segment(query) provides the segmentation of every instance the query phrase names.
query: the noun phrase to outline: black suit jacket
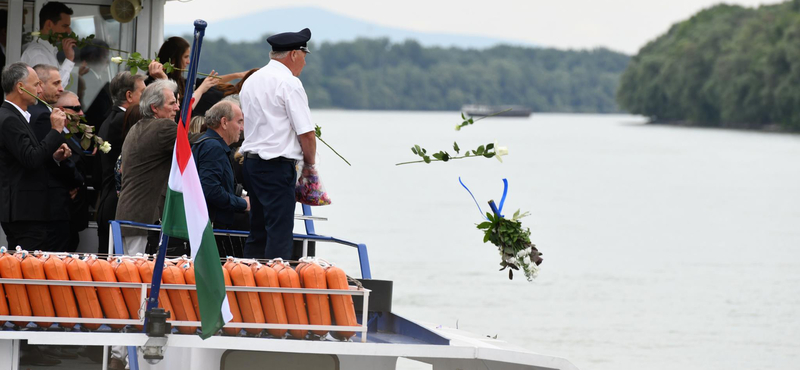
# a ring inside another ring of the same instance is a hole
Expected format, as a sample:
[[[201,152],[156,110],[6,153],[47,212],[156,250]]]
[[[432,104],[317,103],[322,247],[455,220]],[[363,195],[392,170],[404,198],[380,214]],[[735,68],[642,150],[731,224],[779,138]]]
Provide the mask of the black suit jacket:
[[[46,165],[48,174],[47,185],[48,190],[47,199],[48,207],[47,220],[56,221],[71,220],[73,216],[72,209],[76,206],[68,191],[77,188],[83,190],[84,174],[80,171],[84,168],[83,150],[75,140],[64,137],[72,152],[72,156],[58,165],[53,160]],[[38,141],[42,141],[50,131],[54,131],[50,128],[50,110],[41,102],[36,105],[30,106],[28,110],[31,114],[31,126]],[[76,200],[85,200],[85,191],[81,191]],[[62,132],[61,136],[65,136]]]
[[[41,141],[36,139],[34,132],[23,116],[14,106],[5,101],[0,108],[0,221],[4,222],[23,221],[47,221],[48,206],[47,201],[48,186],[48,173],[47,166],[55,163],[52,156],[61,144],[65,142],[63,137],[56,131],[51,129]]]
[[[117,160],[121,153],[122,147],[124,141],[123,132],[123,128],[125,112],[116,105],[111,109],[110,113],[99,129],[98,134],[102,139],[110,143],[111,149],[107,154],[98,150],[97,155],[100,159],[101,179],[100,186],[101,192],[112,191],[116,192],[115,185],[115,177],[114,168]]]

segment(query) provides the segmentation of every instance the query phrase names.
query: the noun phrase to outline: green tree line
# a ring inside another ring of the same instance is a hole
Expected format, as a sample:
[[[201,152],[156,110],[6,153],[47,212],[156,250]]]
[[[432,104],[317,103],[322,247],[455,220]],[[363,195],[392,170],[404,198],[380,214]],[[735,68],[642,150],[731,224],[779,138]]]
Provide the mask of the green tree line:
[[[629,60],[629,56],[605,49],[566,51],[544,48],[501,46],[481,50],[422,46],[413,40],[393,44],[387,39],[360,39],[349,42],[310,44],[311,53],[306,57],[307,64],[301,76],[312,108],[374,109],[379,110],[459,110],[463,104],[519,104],[540,112],[584,112],[601,113],[620,112],[615,100],[618,81]],[[221,40],[204,40],[200,65],[200,71],[215,70],[223,74],[260,67],[268,63],[270,47],[265,41],[234,43]]]
[[[631,60],[621,79],[617,99],[621,107],[631,113],[645,115],[656,121],[684,121],[692,124],[725,127],[742,127],[761,128],[778,126],[785,130],[800,131],[800,0],[795,0],[754,9],[721,4],[702,11],[689,19],[673,25],[668,32],[647,44]]]

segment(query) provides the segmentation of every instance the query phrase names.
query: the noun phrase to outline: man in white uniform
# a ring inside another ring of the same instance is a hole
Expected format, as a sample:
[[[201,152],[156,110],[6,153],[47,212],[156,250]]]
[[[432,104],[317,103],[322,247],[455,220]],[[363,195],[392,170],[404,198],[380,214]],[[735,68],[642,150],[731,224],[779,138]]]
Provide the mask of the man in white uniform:
[[[38,39],[28,44],[21,57],[21,60],[31,66],[41,64],[57,66],[61,77],[62,85],[65,89],[69,85],[70,79],[70,74],[74,66],[75,50],[76,41],[72,39],[65,39],[61,40],[62,47],[65,57],[63,63],[59,64],[56,56],[58,52],[58,48],[47,41],[43,39]],[[71,33],[71,16],[74,11],[61,2],[48,2],[42,8],[39,13],[40,31],[42,35],[47,35],[51,33]]]
[[[296,167],[297,161],[303,160],[303,173],[307,175],[317,172],[314,167],[316,150],[315,126],[312,122],[306,93],[301,82],[298,78],[305,64],[305,57],[308,52],[307,43],[312,35],[308,28],[301,31],[277,34],[266,39],[272,47],[269,63],[247,79],[240,93],[241,106],[244,114],[244,141],[240,151],[245,153],[244,166],[244,180],[251,204],[250,218],[251,230],[244,249],[244,256],[248,258],[277,258],[290,259],[292,255],[293,229],[294,224]]]

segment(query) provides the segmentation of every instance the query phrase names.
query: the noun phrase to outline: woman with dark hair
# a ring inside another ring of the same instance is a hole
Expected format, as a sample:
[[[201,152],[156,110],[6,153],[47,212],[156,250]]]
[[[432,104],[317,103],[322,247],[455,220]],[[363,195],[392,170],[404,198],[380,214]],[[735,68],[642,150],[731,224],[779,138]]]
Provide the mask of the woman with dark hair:
[[[148,74],[148,79],[144,82],[148,84],[157,79],[170,79],[174,81],[178,84],[178,91],[179,97],[183,97],[185,94],[186,79],[184,78],[182,69],[187,69],[190,61],[190,43],[181,37],[174,36],[167,39],[159,50],[157,56],[160,63],[171,63],[176,69],[168,74],[161,69],[155,69],[151,68]],[[232,80],[242,78],[247,72],[242,72],[225,75],[217,75],[213,70],[210,74],[214,77],[212,78],[196,79],[195,88],[192,95],[195,100],[194,104],[192,108],[195,109],[205,93],[218,84],[222,83],[227,84]],[[175,118],[178,120],[180,115]]]

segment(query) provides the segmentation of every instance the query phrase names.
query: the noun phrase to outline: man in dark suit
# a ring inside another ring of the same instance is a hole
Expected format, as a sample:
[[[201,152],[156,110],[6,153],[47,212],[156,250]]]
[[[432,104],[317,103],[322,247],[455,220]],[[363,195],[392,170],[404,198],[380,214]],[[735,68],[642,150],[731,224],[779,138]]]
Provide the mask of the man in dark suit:
[[[30,116],[26,108],[36,103],[36,99],[23,90],[36,94],[42,93],[38,76],[32,68],[24,63],[19,62],[10,65],[2,70],[2,87],[6,97],[0,109],[0,180],[0,221],[10,246],[20,245],[27,250],[45,249],[47,240],[45,231],[47,216],[47,165],[52,164],[58,165],[70,156],[71,152],[60,133],[64,128],[66,117],[63,111],[57,109],[50,115],[51,129],[41,142],[37,139],[29,124]]]
[[[95,162],[95,168],[99,167],[101,171],[101,183],[96,215],[98,225],[99,251],[103,253],[108,250],[108,242],[109,236],[108,221],[115,219],[118,198],[116,192],[114,167],[123,147],[124,139],[123,128],[125,113],[128,109],[135,105],[138,110],[139,100],[145,88],[144,75],[132,74],[126,70],[116,75],[110,82],[110,90],[114,106],[100,128],[98,134],[102,138],[111,144],[111,150],[107,153],[98,152],[96,156],[100,160]]]
[[[61,252],[70,251],[71,232],[70,223],[72,218],[71,209],[77,190],[84,182],[83,177],[74,166],[82,151],[80,146],[67,144],[74,155],[68,160],[64,161],[58,165],[49,162],[46,166],[48,175],[47,182],[47,203],[46,222],[47,246],[42,250]],[[41,83],[41,92],[38,97],[52,106],[65,94],[62,87],[58,67],[40,64],[33,67]],[[51,110],[43,102],[28,107],[31,117],[30,124],[38,141],[44,140],[51,130],[50,118]]]
[[[63,189],[68,190],[68,197],[62,199],[65,205],[68,216],[68,239],[66,251],[73,252],[77,249],[79,242],[79,232],[87,228],[89,219],[89,203],[87,191],[87,183],[89,164],[93,160],[92,151],[97,152],[93,145],[86,150],[81,147],[82,134],[74,132],[71,137],[66,140],[73,154],[69,159],[72,169],[71,173],[61,174],[59,184]],[[68,114],[79,117],[84,115],[77,95],[69,91],[65,91],[54,106],[63,110]],[[58,208],[60,213],[62,208]]]

